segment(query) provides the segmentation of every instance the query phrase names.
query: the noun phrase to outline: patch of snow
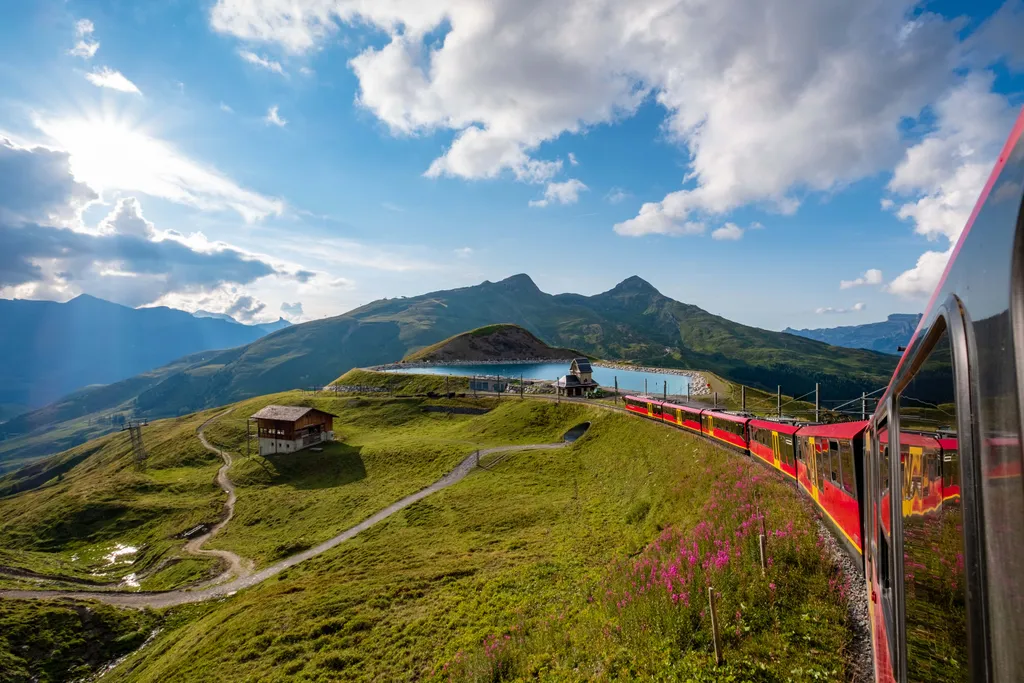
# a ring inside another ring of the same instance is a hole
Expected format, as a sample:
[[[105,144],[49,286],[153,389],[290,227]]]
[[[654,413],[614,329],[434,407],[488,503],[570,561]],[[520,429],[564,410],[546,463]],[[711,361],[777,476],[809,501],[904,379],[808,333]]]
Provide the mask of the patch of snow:
[[[121,586],[136,588],[140,586],[138,578],[135,573],[130,573],[123,578]]]
[[[108,554],[104,556],[108,564],[114,564],[120,561],[129,563],[134,562],[134,559],[119,560],[120,556],[133,555],[138,552],[138,548],[117,543],[112,551]]]

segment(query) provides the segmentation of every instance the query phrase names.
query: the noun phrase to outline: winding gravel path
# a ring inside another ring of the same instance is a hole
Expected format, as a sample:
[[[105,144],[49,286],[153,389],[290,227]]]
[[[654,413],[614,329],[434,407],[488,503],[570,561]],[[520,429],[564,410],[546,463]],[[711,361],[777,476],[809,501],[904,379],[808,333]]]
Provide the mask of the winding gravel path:
[[[483,449],[468,456],[453,470],[431,485],[392,504],[363,521],[321,544],[286,558],[257,572],[239,576],[230,582],[210,587],[159,592],[101,592],[53,590],[0,590],[0,599],[36,599],[67,598],[90,599],[113,605],[138,608],[160,608],[215,599],[232,595],[238,591],[255,585],[303,561],[319,555],[346,541],[412,504],[463,479],[476,466],[477,458],[500,452],[555,449],[567,446],[569,442],[546,444],[506,446]],[[228,551],[200,551],[198,546],[226,524],[231,517],[235,497],[233,487],[225,475],[230,462],[230,456],[214,448],[203,438],[203,444],[221,454],[227,461],[218,474],[218,481],[229,494],[229,513],[225,519],[197,540],[196,551],[220,554]],[[246,563],[232,553],[226,553],[233,556],[240,568]]]
[[[194,555],[219,557],[228,563],[228,567],[223,573],[211,580],[200,584],[197,588],[221,583],[233,577],[244,578],[252,573],[252,562],[241,558],[236,554],[226,550],[202,549],[202,545],[216,534],[232,519],[236,500],[235,488],[227,475],[232,463],[231,454],[214,446],[207,440],[204,431],[209,424],[231,411],[223,411],[205,421],[197,430],[197,435],[201,443],[207,450],[220,456],[224,463],[217,473],[216,482],[228,496],[224,506],[225,512],[223,519],[214,525],[205,533],[190,540],[184,547],[185,552]]]

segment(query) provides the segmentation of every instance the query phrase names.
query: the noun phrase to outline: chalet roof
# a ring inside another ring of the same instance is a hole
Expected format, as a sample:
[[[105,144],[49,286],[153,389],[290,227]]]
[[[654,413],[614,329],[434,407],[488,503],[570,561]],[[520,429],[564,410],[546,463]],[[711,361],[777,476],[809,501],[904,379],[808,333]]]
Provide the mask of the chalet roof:
[[[557,383],[559,387],[573,387],[582,385],[579,379],[576,375],[566,375],[558,378]]]
[[[586,358],[577,358],[573,360],[579,372],[592,372],[590,361]]]
[[[337,416],[315,408],[299,406],[289,406],[269,405],[252,415],[251,418],[292,422],[297,421],[312,411],[333,417]]]

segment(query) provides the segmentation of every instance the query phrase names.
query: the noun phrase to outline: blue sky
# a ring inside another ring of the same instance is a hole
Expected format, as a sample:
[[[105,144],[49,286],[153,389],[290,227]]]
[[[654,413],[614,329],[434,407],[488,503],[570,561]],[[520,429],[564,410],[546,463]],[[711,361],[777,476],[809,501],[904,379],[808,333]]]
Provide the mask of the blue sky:
[[[417,294],[527,272],[544,291],[595,294],[636,273],[668,295],[740,322],[773,329],[862,323],[921,308],[1024,99],[1023,3],[722,0],[706,3],[447,0],[441,3],[308,0],[297,13],[286,0],[210,0],[155,3],[41,0],[0,9],[0,186],[0,247],[0,296],[65,300],[84,291],[135,306],[159,304],[229,312],[246,321],[286,317],[301,321],[337,314],[377,298]]]

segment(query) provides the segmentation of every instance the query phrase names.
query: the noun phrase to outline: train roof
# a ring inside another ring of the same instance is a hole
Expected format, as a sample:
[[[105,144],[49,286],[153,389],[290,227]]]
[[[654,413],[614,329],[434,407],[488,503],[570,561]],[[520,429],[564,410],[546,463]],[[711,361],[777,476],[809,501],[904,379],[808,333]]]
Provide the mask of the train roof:
[[[721,418],[730,421],[744,423],[750,419],[744,416],[732,414],[724,411],[725,410],[716,410],[706,409],[702,412],[713,416],[713,417],[717,419]]]
[[[691,406],[687,406],[670,402],[664,402],[662,405],[665,407],[673,408],[677,408],[691,413],[700,413],[703,409]]]
[[[749,421],[749,426],[768,429],[779,433],[791,435],[796,434],[801,426],[780,422],[758,418],[754,418]]]
[[[840,439],[852,439],[859,435],[868,426],[868,421],[856,421],[843,423],[814,425],[810,425],[799,428],[798,436],[821,437]]]
[[[913,432],[901,431],[899,436],[900,446],[911,446],[933,448],[939,445],[939,441],[935,436],[917,433]],[[888,443],[888,429],[879,430],[879,440]]]

